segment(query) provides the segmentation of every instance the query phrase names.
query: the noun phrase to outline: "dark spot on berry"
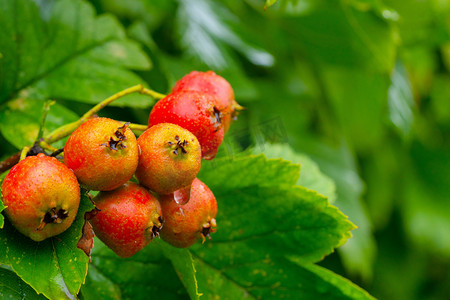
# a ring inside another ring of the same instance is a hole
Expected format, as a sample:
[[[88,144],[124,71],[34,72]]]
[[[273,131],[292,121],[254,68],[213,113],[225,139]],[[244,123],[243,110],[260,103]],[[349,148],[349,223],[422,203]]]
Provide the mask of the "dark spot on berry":
[[[188,143],[185,139],[184,141],[178,140],[177,145],[176,151],[177,149],[181,149],[181,150],[183,154],[187,154],[188,153],[186,149],[185,148],[188,144]]]
[[[153,225],[151,228],[151,237],[152,239],[158,236],[163,226],[164,220],[161,215],[158,218],[159,224]]]
[[[222,123],[222,120],[223,116],[221,111],[214,106],[213,111],[214,109],[214,115],[217,123],[220,124]]]
[[[201,231],[201,235],[203,240],[202,243],[204,242],[206,237],[211,240],[211,238],[210,234],[216,232],[216,221],[213,217],[213,219],[211,219],[206,223],[203,226]]]
[[[210,233],[212,232],[211,229],[211,227],[203,227],[202,230],[201,234],[205,237],[208,237],[208,239],[211,239]]]
[[[126,122],[125,124],[117,129],[114,134],[117,139],[117,140],[112,137],[110,137],[110,139],[108,143],[106,143],[100,144],[107,147],[115,151],[119,150],[119,148],[126,148],[126,146],[123,142],[127,139],[125,135],[125,132],[128,127],[130,123],[131,122]]]
[[[68,211],[66,210],[61,209],[57,210],[56,207],[49,210],[45,215],[40,224],[35,230],[35,231],[39,231],[43,229],[47,224],[58,223],[58,224],[68,217]]]

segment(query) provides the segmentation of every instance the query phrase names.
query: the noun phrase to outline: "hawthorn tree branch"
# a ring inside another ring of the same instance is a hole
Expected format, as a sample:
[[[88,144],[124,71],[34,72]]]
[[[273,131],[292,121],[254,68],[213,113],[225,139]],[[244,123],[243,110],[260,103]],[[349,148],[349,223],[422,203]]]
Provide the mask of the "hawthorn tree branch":
[[[141,94],[148,95],[156,99],[161,99],[165,97],[165,95],[144,87],[141,83],[137,85],[123,90],[100,102],[83,115],[79,120],[62,126],[58,128],[45,137],[42,138],[37,142],[40,147],[54,152],[59,150],[51,146],[51,144],[68,136],[83,123],[94,116],[98,112],[112,102],[125,96],[137,92]],[[20,152],[16,153],[2,161],[0,161],[0,174],[8,170],[20,161],[21,154],[25,157],[28,150],[32,147],[24,147]],[[130,128],[137,131],[145,131],[148,127],[145,125],[135,124],[131,124]],[[45,117],[52,102],[48,102],[44,108],[43,117],[45,121]],[[40,128],[39,134],[41,138],[42,133]]]

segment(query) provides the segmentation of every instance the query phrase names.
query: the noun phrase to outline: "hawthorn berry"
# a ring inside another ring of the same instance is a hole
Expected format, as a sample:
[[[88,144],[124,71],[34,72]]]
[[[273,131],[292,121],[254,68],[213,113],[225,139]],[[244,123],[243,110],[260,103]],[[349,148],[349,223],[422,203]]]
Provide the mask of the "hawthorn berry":
[[[214,96],[214,103],[216,110],[218,110],[220,114],[219,121],[223,124],[224,132],[227,132],[232,121],[236,117],[237,111],[241,109],[241,107],[235,100],[234,92],[231,86],[227,80],[212,71],[203,72],[193,71],[185,76],[176,83],[171,92],[175,93],[183,91],[195,91],[208,94]]]
[[[186,204],[182,206],[174,201],[173,196],[162,196],[160,200],[165,223],[160,233],[161,238],[168,243],[176,247],[181,248],[189,247],[202,238],[203,242],[206,237],[210,238],[210,234],[216,231],[216,222],[215,218],[217,213],[217,203],[215,197],[209,188],[202,182],[196,178],[192,184],[190,201]]]
[[[120,257],[131,257],[151,242],[153,238],[159,234],[163,222],[160,203],[146,188],[138,184],[132,182],[128,182],[113,191],[107,191],[101,192],[93,199],[99,211],[90,221],[97,236]]]
[[[25,158],[12,168],[4,180],[1,187],[2,193],[3,203],[6,207],[5,214],[18,231],[29,237],[35,241],[41,241],[45,239],[59,234],[65,231],[73,222],[77,213],[80,201],[80,188],[74,173],[62,163],[53,157],[49,157],[42,153],[35,156],[30,156]]]
[[[200,145],[196,137],[189,131],[177,125],[169,123],[160,123],[149,128],[137,139],[140,150],[139,161],[136,171],[136,176],[141,184],[153,191],[159,194],[170,194],[180,189],[185,188],[189,189],[192,182],[196,177],[200,169],[201,163],[201,150]]]
[[[160,123],[172,123],[180,126],[188,130],[196,136],[201,146],[202,158],[207,159],[213,159],[215,156],[224,136],[224,129],[220,119],[220,112],[214,106],[215,101],[214,96],[194,91],[182,91],[170,94],[158,101],[151,111],[149,117],[149,128]]]
[[[91,190],[104,191],[112,190],[119,187],[128,181],[133,175],[137,167],[139,152],[136,138],[133,132],[128,128],[128,124],[120,122],[107,118],[94,118],[88,120],[75,130],[70,136],[64,148],[64,161],[67,166],[72,169],[81,185]]]

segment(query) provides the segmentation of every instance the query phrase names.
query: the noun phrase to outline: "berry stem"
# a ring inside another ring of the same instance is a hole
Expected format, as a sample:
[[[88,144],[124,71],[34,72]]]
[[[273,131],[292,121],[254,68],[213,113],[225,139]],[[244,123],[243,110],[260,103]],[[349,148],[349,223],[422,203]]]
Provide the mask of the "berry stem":
[[[43,140],[41,139],[38,143],[41,148],[48,150],[52,152],[54,152],[58,150],[58,149],[50,145]]]
[[[144,87],[142,84],[139,84],[123,90],[100,102],[83,115],[79,120],[62,126],[58,128],[46,136],[42,138],[43,132],[43,123],[45,122],[46,116],[50,107],[55,101],[48,101],[44,104],[43,115],[41,121],[41,125],[38,137],[38,143],[41,148],[55,152],[57,149],[49,145],[68,136],[83,123],[94,116],[98,112],[112,102],[125,96],[136,92],[141,94],[148,95],[158,100],[165,97],[165,95]],[[31,147],[24,147],[21,152],[19,152],[11,156],[0,162],[0,174],[14,166],[18,161],[24,159],[26,155]],[[146,125],[134,124],[130,124],[130,128],[137,131],[144,131],[148,128]]]
[[[19,162],[21,152],[17,152],[4,160],[0,162],[0,174],[8,170],[13,166]]]
[[[157,99],[165,97],[165,95],[161,94],[149,89],[145,88],[142,84],[138,84],[138,85],[128,88],[119,92],[104,100],[92,108],[87,112],[78,120],[72,123],[63,126],[57,129],[44,138],[44,141],[49,144],[57,141],[69,135],[84,122],[95,115],[100,110],[108,105],[112,102],[125,96],[137,92],[142,94],[149,95]]]
[[[129,126],[130,129],[134,131],[138,131],[142,132],[148,129],[148,125],[138,124],[130,123]]]
[[[140,93],[143,94],[148,95],[158,100],[163,98],[167,96],[164,94],[159,93],[155,91],[148,89],[144,87]]]
[[[43,136],[44,132],[44,128],[47,116],[51,106],[57,102],[54,100],[46,100],[44,104],[41,119],[39,131],[36,141],[39,141]]]
[[[19,161],[24,160],[22,159],[26,158],[27,155],[30,149],[30,147],[27,147],[27,146],[23,148],[21,152]]]

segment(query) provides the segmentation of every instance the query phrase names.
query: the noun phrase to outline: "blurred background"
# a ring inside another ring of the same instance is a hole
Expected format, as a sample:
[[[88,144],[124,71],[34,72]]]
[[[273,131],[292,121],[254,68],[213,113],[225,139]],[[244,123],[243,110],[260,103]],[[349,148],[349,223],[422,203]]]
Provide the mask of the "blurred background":
[[[234,88],[237,101],[246,108],[235,122],[218,155],[232,157],[244,151],[265,152],[268,143],[290,145],[292,152],[289,161],[298,154],[311,158],[334,185],[335,189],[327,191],[330,201],[346,214],[358,227],[349,241],[335,253],[325,258],[320,264],[351,280],[379,299],[450,299],[450,21],[450,0],[267,0],[177,0],[156,1],[142,0],[89,0],[98,14],[108,13],[116,16],[126,30],[126,35],[140,43],[151,60],[152,68],[129,66],[156,91],[166,94],[178,79],[193,70],[213,70],[228,80]],[[106,108],[104,115],[147,123],[149,108]],[[69,102],[65,104],[80,115],[90,108],[89,104],[74,104]],[[44,17],[46,0],[36,0]],[[4,153],[13,151],[11,146],[5,146]],[[58,96],[58,86],[53,89]],[[72,86],[75,98],[77,90]]]
[[[358,284],[380,299],[448,299],[450,292],[450,76],[450,0],[422,0],[281,0],[264,10],[265,2],[256,0],[234,1],[185,0],[181,1],[146,1],[92,0],[98,13],[111,13],[117,16],[128,30],[130,36],[143,43],[154,64],[153,69],[139,74],[157,91],[168,92],[176,80],[192,70],[213,70],[230,81],[235,91],[237,101],[247,108],[240,115],[219,155],[232,156],[249,147],[264,153],[264,142],[288,143],[294,152],[306,154],[318,164],[321,170],[335,182],[335,203],[359,228],[353,231],[354,237],[334,254],[326,258],[321,264]],[[147,111],[132,111],[135,117],[146,121]]]

